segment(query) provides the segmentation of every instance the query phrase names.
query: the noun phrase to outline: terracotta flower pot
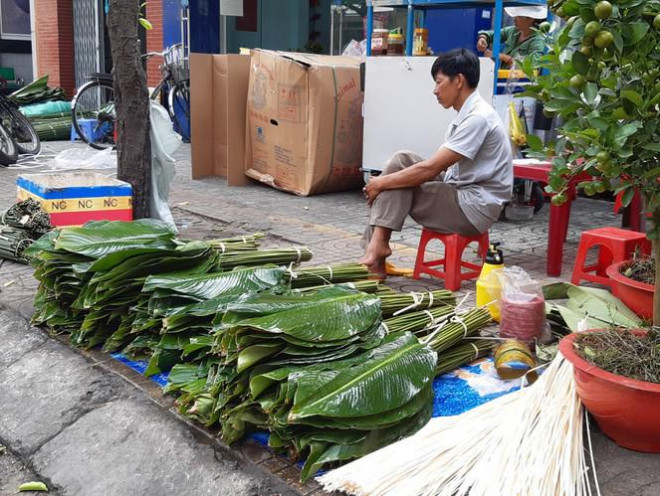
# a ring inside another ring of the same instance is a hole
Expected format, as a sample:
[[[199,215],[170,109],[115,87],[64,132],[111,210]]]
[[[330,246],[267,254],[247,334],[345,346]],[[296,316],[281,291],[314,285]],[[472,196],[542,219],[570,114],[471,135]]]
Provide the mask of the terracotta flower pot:
[[[588,363],[575,352],[574,341],[579,334],[575,333],[563,338],[559,344],[559,349],[563,356],[573,364],[576,384],[578,394],[587,409],[593,416],[604,433],[619,445],[632,450],[649,453],[660,453],[660,423],[658,419],[660,415],[660,385],[636,380],[613,374]],[[643,335],[644,330],[635,332]],[[591,330],[590,332],[598,332],[603,330]]]
[[[654,286],[631,279],[622,274],[621,270],[633,263],[631,259],[609,266],[606,270],[607,275],[612,282],[612,293],[641,318],[650,319],[653,317],[653,304]]]

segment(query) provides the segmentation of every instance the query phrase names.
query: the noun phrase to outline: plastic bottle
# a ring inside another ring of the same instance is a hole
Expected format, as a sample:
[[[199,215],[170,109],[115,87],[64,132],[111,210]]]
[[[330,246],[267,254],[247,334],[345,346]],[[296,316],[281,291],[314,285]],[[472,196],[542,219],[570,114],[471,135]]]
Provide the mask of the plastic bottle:
[[[476,284],[476,302],[477,306],[486,306],[491,316],[496,322],[500,322],[500,312],[499,303],[501,291],[501,285],[498,277],[488,277],[494,270],[500,270],[504,268],[503,255],[502,251],[498,249],[500,242],[492,242],[489,246],[481,272]]]

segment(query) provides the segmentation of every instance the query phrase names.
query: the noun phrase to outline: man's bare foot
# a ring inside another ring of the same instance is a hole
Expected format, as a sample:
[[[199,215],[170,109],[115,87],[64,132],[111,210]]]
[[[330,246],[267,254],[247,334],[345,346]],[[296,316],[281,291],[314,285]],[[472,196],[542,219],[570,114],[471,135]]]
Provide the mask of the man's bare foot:
[[[367,247],[367,250],[362,258],[359,262],[367,267],[370,273],[374,275],[379,280],[383,281],[387,278],[386,269],[386,258],[390,256],[392,252],[388,246],[386,249],[380,248]]]

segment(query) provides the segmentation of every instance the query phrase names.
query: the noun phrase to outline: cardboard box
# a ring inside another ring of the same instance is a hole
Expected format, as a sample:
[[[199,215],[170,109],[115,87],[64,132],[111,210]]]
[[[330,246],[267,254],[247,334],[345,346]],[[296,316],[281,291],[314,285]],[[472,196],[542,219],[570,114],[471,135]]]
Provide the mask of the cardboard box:
[[[86,172],[79,173],[33,174],[19,175],[17,179],[17,196],[19,200],[33,198],[41,203],[42,209],[50,215],[52,225],[59,226],[81,225],[91,220],[115,220],[132,221],[132,189],[130,184],[98,173]]]
[[[252,54],[248,95],[245,161],[245,174],[276,188],[304,196],[321,193],[345,190],[360,187],[362,183],[361,165],[362,161],[362,109],[363,95],[360,90],[360,60],[352,57],[315,55],[259,50],[254,50]]]
[[[246,184],[250,180],[244,175],[245,121],[249,75],[250,57],[242,55],[215,55],[194,53],[190,55],[191,85],[191,134],[192,178],[197,179],[207,176],[226,176],[230,186]]]

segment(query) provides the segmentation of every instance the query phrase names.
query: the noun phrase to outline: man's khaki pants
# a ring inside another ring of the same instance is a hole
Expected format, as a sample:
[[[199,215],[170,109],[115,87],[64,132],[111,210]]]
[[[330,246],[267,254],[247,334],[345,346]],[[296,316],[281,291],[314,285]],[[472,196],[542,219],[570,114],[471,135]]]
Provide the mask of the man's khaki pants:
[[[468,219],[458,205],[457,192],[455,186],[443,182],[439,175],[436,180],[427,182],[415,188],[406,188],[383,191],[378,195],[371,208],[370,221],[363,238],[365,247],[370,239],[375,226],[385,227],[394,231],[401,231],[405,220],[408,215],[420,225],[431,230],[444,233],[454,233],[466,236],[474,236],[480,234]],[[394,154],[385,166],[382,174],[387,175],[398,171],[424,160],[420,155],[407,151],[401,151]]]

